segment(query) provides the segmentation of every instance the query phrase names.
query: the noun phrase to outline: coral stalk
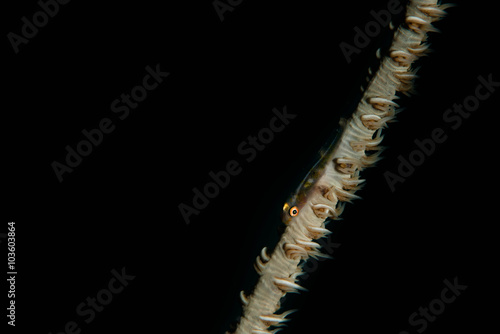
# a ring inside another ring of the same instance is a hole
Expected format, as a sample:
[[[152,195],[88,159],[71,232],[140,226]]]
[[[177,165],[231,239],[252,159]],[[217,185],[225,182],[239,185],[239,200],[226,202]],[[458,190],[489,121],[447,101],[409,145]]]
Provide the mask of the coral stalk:
[[[287,226],[272,254],[268,255],[265,247],[257,258],[255,267],[260,276],[251,296],[246,296],[242,291],[243,314],[235,332],[237,334],[254,334],[273,333],[279,330],[279,326],[287,321],[286,317],[291,311],[275,314],[280,308],[280,300],[288,293],[305,290],[295,282],[306,260],[311,257],[325,256],[320,251],[320,245],[313,241],[331,233],[325,227],[325,219],[338,219],[346,202],[359,198],[354,194],[363,181],[359,176],[362,170],[373,165],[379,158],[380,149],[379,145],[383,139],[382,132],[394,118],[397,111],[397,93],[408,95],[412,92],[412,83],[416,71],[411,65],[428,51],[427,33],[437,31],[431,23],[444,16],[447,5],[438,5],[436,0],[413,0],[407,5],[404,23],[395,31],[392,43],[388,52],[381,60],[378,71],[372,77],[357,108],[350,118],[342,122],[343,129],[335,143],[325,154],[320,163],[299,190],[302,194],[297,194],[290,203],[286,203],[284,209],[284,221]]]

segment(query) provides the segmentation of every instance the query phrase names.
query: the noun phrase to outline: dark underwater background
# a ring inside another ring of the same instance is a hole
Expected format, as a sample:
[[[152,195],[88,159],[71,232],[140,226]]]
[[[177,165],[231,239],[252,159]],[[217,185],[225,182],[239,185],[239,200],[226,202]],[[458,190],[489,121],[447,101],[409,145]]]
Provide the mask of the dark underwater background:
[[[4,38],[3,205],[0,233],[7,233],[7,222],[16,221],[16,327],[8,326],[3,314],[5,333],[61,333],[67,327],[79,333],[178,331],[190,333],[224,333],[241,314],[239,290],[251,291],[257,280],[253,262],[264,246],[271,250],[283,228],[279,216],[284,202],[314,163],[320,148],[332,138],[340,120],[355,109],[370,66],[376,71],[376,49],[386,47],[392,35],[386,26],[348,62],[339,45],[344,42],[354,45],[355,27],[362,29],[375,18],[369,12],[387,9],[387,1],[338,2],[219,1],[230,8],[220,18],[212,0],[193,2],[72,2],[60,4],[58,13],[15,53],[8,33],[21,34],[24,16],[30,20],[41,7],[35,0],[9,3],[4,13]],[[492,117],[498,112],[498,91],[490,94],[469,117],[452,123],[442,119],[446,111],[476,92],[480,76],[500,82],[496,41],[498,32],[491,3],[458,1],[447,17],[435,25],[442,31],[429,37],[433,53],[420,59],[416,95],[397,101],[404,109],[385,132],[383,160],[363,173],[367,185],[357,193],[363,198],[347,205],[340,221],[329,222],[334,259],[321,261],[302,283],[310,292],[287,296],[283,303],[286,309],[298,308],[282,333],[324,333],[403,332],[450,333],[458,331],[485,332],[497,315],[491,303],[495,303],[497,253],[496,124]],[[60,183],[53,167],[54,161],[65,163],[67,144],[74,149],[85,138],[81,131],[96,129],[104,118],[116,126]],[[178,207],[181,203],[193,207],[194,188],[201,190],[232,161],[236,161],[241,171],[186,223]],[[110,105],[142,83],[148,67],[170,73],[122,120]],[[402,161],[419,149],[415,142],[429,139],[438,127],[447,137],[392,190],[386,179],[387,172],[396,173]],[[123,270],[134,279],[89,321],[76,308],[109,287],[114,271]],[[417,327],[408,323],[412,314],[441,296],[442,289],[455,280],[468,287],[432,321],[420,321]],[[295,117],[251,157],[237,149],[251,136],[257,136],[283,108]],[[2,284],[2,308],[6,313],[8,284]],[[2,257],[7,265],[6,240],[2,240]]]

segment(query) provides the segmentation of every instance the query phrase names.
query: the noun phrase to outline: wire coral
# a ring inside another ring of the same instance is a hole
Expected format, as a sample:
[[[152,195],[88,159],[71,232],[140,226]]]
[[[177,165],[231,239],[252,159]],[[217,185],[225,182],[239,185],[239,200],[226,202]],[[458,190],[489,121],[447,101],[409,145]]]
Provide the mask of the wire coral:
[[[321,245],[314,241],[331,233],[325,226],[325,220],[330,219],[338,219],[342,212],[345,204],[359,197],[355,193],[364,181],[360,176],[360,171],[373,165],[380,159],[381,143],[383,139],[382,132],[395,117],[399,106],[395,101],[398,93],[409,95],[413,92],[412,83],[416,75],[416,69],[411,66],[417,59],[428,52],[427,33],[437,31],[431,24],[444,16],[447,5],[439,5],[436,0],[412,0],[407,5],[404,23],[395,31],[392,42],[386,56],[382,57],[379,52],[380,64],[378,71],[372,77],[357,108],[350,118],[342,121],[342,130],[331,145],[283,207],[282,220],[287,226],[272,254],[268,254],[265,247],[256,259],[255,268],[260,277],[251,295],[246,296],[242,290],[240,297],[243,304],[243,314],[234,334],[261,334],[278,332],[292,310],[276,314],[280,307],[280,300],[288,293],[297,292],[304,289],[296,283],[297,277],[303,273],[303,265],[307,259],[326,256],[320,252]]]

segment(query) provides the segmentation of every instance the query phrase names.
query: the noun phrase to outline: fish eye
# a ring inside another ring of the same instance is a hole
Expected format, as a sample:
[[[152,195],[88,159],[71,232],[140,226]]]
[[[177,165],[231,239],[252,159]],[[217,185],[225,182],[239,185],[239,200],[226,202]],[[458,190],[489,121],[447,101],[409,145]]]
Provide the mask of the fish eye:
[[[289,212],[290,216],[294,217],[298,215],[299,211],[299,210],[297,206],[292,206],[294,207],[290,208]]]

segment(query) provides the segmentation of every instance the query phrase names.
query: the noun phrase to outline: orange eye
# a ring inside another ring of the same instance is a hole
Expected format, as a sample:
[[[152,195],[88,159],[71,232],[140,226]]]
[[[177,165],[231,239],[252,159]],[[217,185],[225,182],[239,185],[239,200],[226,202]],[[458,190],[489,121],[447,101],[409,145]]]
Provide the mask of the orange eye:
[[[290,216],[294,217],[298,215],[299,211],[299,210],[297,206],[295,206],[291,208],[289,212]]]

